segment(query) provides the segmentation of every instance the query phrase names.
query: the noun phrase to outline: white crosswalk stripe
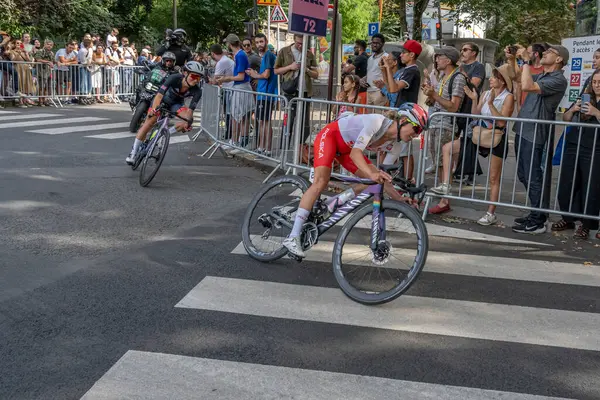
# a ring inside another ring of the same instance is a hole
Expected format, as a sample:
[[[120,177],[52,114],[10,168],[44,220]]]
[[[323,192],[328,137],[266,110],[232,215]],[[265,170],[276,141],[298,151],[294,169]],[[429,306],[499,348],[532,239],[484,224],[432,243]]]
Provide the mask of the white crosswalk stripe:
[[[426,399],[465,400],[495,400],[499,399],[528,400],[552,399],[548,397],[473,388],[424,383],[367,376],[228,361],[137,351],[128,351],[82,398],[82,400],[127,398],[162,399],[228,399],[245,400],[268,399],[336,399],[353,400]]]
[[[0,122],[0,129],[10,128],[32,127],[40,129],[32,129],[26,130],[26,132],[46,135],[58,135],[104,131],[107,133],[91,134],[82,136],[86,138],[110,140],[133,138],[137,134],[127,131],[122,130],[129,127],[129,122],[115,122],[103,124],[99,124],[95,122],[107,120],[109,118],[91,117],[77,117],[65,118],[65,115],[60,113],[20,113],[17,111],[1,111],[0,115],[7,115]],[[190,137],[186,134],[178,134],[170,137],[170,144],[174,144],[190,142]],[[48,128],[49,125],[56,126]]]
[[[71,125],[75,123],[87,123],[105,120],[109,118],[93,117],[75,117],[73,118],[68,118],[49,120],[44,120],[26,121],[16,122],[0,123],[0,129],[16,128],[27,127],[38,127],[50,125]]]

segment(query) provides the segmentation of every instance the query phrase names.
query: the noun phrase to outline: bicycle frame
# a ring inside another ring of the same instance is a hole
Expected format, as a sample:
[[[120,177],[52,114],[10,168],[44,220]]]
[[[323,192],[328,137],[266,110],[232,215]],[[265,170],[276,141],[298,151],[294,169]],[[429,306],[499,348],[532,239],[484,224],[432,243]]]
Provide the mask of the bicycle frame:
[[[325,220],[317,226],[319,237],[338,223],[342,219],[373,197],[373,214],[371,230],[371,242],[370,246],[372,250],[377,249],[378,240],[385,240],[385,220],[383,212],[381,210],[381,201],[383,197],[383,184],[372,184],[371,180],[349,177],[341,179],[347,183],[371,184],[354,198],[346,203]]]

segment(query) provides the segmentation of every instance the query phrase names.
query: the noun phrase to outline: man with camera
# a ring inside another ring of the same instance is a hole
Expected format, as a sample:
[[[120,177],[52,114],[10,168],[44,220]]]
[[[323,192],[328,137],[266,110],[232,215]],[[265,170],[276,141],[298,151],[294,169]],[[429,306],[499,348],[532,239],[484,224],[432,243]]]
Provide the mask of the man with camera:
[[[193,57],[192,51],[185,44],[187,37],[185,30],[178,28],[171,32],[168,28],[165,43],[156,51],[157,58],[156,62],[159,62],[164,53],[168,51],[175,54],[176,60],[175,65],[180,67],[184,65],[187,61],[191,61]]]
[[[552,124],[539,125],[526,122],[516,122],[514,129],[516,133],[514,143],[517,162],[517,176],[528,192],[531,208],[549,208],[550,190],[552,168],[551,163],[553,148]],[[521,73],[521,89],[527,94],[518,115],[519,119],[536,119],[550,122],[556,120],[556,110],[568,86],[568,82],[564,76],[562,70],[569,60],[569,51],[562,45],[551,45],[543,53],[540,62],[544,73],[533,75],[532,70],[533,59],[523,65]],[[515,219],[514,232],[534,234],[544,233],[546,229],[547,214],[533,210],[527,217]],[[512,55],[508,50],[507,59]],[[544,157],[545,149],[549,153]]]

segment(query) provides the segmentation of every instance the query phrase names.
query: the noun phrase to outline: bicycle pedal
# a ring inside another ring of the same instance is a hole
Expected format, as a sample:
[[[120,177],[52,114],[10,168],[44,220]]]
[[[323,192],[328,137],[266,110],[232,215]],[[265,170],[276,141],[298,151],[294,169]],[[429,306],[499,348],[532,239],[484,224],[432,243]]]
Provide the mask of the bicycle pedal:
[[[288,252],[288,256],[289,258],[294,260],[298,262],[298,263],[302,262],[303,258],[295,255],[291,253]]]

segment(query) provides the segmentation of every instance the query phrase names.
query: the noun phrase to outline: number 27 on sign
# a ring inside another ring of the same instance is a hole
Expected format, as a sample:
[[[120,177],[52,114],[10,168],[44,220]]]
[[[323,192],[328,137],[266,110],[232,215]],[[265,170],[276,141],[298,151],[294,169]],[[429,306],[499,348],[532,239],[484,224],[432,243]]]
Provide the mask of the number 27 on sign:
[[[316,23],[313,19],[308,18],[304,17],[303,19],[304,23],[304,30],[307,32],[315,33]]]

